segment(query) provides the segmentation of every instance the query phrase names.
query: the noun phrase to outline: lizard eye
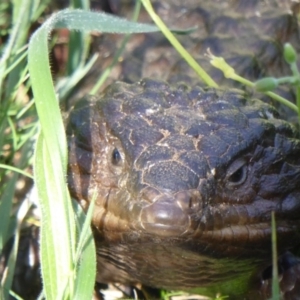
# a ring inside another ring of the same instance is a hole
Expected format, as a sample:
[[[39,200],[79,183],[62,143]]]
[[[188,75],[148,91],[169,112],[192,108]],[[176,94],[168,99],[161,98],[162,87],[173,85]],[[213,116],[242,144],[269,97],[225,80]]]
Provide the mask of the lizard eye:
[[[114,148],[113,152],[112,150],[112,155],[111,160],[112,158],[112,164],[117,165],[118,165],[121,160],[121,156],[120,153],[117,148]]]
[[[235,187],[242,184],[246,181],[247,177],[247,164],[245,159],[238,159],[231,164],[227,170],[226,179],[227,183],[229,187]]]

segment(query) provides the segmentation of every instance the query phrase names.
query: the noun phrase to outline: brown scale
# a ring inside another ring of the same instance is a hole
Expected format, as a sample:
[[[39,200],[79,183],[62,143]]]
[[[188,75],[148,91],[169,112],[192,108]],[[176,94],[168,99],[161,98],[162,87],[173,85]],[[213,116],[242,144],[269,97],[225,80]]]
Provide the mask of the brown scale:
[[[105,188],[105,203],[99,198],[94,220],[99,266],[98,280],[106,282],[141,283],[154,287],[174,289],[186,289],[202,286],[211,288],[211,295],[222,290],[222,283],[240,277],[246,278],[240,289],[236,287],[231,291],[224,290],[225,295],[232,293],[231,297],[266,298],[270,296],[270,275],[267,270],[271,260],[270,239],[270,211],[275,210],[281,223],[278,228],[281,273],[280,280],[282,294],[285,299],[298,299],[298,260],[283,253],[298,245],[299,208],[297,187],[299,180],[299,162],[292,159],[299,155],[299,141],[291,138],[291,129],[288,124],[278,120],[278,114],[265,104],[240,100],[248,97],[263,97],[248,89],[245,95],[236,92],[220,94],[213,90],[192,89],[184,85],[199,85],[199,80],[160,34],[140,34],[133,37],[123,55],[122,61],[114,70],[111,81],[118,79],[130,83],[145,77],[167,80],[175,85],[168,86],[164,82],[147,80],[135,85],[116,84],[106,91],[97,104],[89,104],[82,110],[91,116],[91,124],[101,121],[107,128],[107,133],[120,139],[114,147],[108,143],[106,148],[118,149],[120,159],[115,168],[126,171],[121,175],[114,175],[119,184],[118,190]],[[214,55],[221,56],[241,75],[251,80],[267,76],[279,77],[289,75],[290,71],[283,58],[283,43],[290,42],[299,52],[298,3],[283,1],[203,1],[167,2],[153,2],[156,10],[170,27],[183,29],[197,26],[197,30],[188,36],[178,36],[181,42],[212,77],[223,87],[242,87],[237,83],[223,78],[221,72],[210,66],[206,54],[208,47]],[[70,188],[74,196],[79,198],[83,191],[78,183],[85,174],[71,172],[77,166],[76,155],[80,156],[81,150],[71,151],[70,172]],[[131,9],[119,1],[111,1],[112,12],[128,17]],[[89,178],[89,194],[93,194],[94,188],[103,193],[100,181],[95,178]],[[106,47],[105,56],[114,54],[115,44],[105,43],[112,38],[107,36],[99,47]],[[276,91],[294,101],[294,95],[291,89],[284,87]],[[97,159],[97,151],[88,159],[91,167]],[[292,117],[291,112],[285,113],[280,106],[281,117]],[[142,12],[141,21],[149,21],[149,17]],[[71,146],[76,145],[77,137],[69,139]],[[100,174],[108,169],[98,166]],[[244,181],[241,185],[236,185],[242,177]],[[71,118],[76,120],[76,109]],[[95,68],[96,72],[102,67],[98,64]],[[79,125],[71,130],[81,130]],[[247,176],[243,176],[246,165]]]
[[[170,85],[163,81],[152,79],[145,79],[135,84],[115,83],[96,101],[82,100],[69,116],[67,131],[69,146],[69,186],[72,195],[86,208],[96,190],[98,194],[93,219],[98,258],[98,268],[97,281],[102,282],[119,282],[132,285],[140,283],[158,288],[187,290],[198,287],[208,287],[212,295],[218,291],[238,298],[242,296],[247,297],[261,281],[258,277],[271,263],[271,211],[276,211],[278,250],[281,255],[298,245],[300,222],[299,218],[300,140],[296,139],[297,132],[291,124],[280,119],[275,108],[238,90],[228,90],[196,87],[190,87],[182,83]],[[221,285],[236,278],[243,278],[238,288],[228,292]],[[262,293],[255,296],[264,299]]]

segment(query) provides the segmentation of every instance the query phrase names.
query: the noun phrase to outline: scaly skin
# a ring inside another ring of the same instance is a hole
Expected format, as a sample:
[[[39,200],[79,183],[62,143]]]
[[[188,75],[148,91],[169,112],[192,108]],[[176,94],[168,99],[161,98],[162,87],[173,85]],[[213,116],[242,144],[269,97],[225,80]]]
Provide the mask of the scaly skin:
[[[271,231],[270,227],[271,211],[276,213],[279,253],[286,251],[298,244],[300,223],[299,215],[300,211],[300,140],[295,138],[296,130],[288,123],[279,119],[274,108],[237,90],[223,90],[191,88],[183,84],[169,85],[161,81],[147,79],[132,85],[117,83],[111,86],[100,100],[79,103],[70,116],[67,131],[69,142],[69,184],[72,194],[86,208],[94,193],[98,193],[93,219],[99,263],[98,280],[102,282],[116,281],[133,284],[139,282],[156,287],[171,289],[185,289],[202,286],[213,286],[237,277],[245,278],[244,287],[250,284],[252,275],[271,263]],[[244,294],[245,290],[237,290],[238,294]]]
[[[258,96],[251,90],[246,92],[215,90],[201,90],[198,79],[160,34],[142,35],[134,36],[125,51],[120,64],[114,68],[110,81],[121,80],[131,83],[146,77],[168,80],[171,85],[158,80],[147,80],[131,85],[116,83],[100,96],[77,105],[70,117],[67,129],[70,149],[69,183],[72,194],[86,209],[95,190],[98,194],[93,220],[98,256],[98,281],[105,282],[141,283],[155,287],[171,289],[188,289],[201,286],[210,296],[219,291],[238,299],[242,297],[261,299],[269,297],[269,282],[264,283],[261,290],[257,290],[271,263],[270,220],[271,210],[276,212],[278,244],[280,254],[299,245],[299,141],[292,126],[280,119],[273,108],[253,98]],[[282,56],[282,44],[288,41],[299,51],[299,31],[296,15],[298,5],[290,1],[189,1],[155,1],[154,7],[171,28],[199,27],[191,35],[179,37],[182,43],[222,87],[242,87],[232,81],[224,80],[221,72],[211,67],[205,54],[208,48],[217,56],[223,56],[240,74],[251,80],[267,76],[287,76],[290,71]],[[290,267],[281,281],[281,290],[285,299],[297,299],[299,286],[298,264],[285,253],[280,264]],[[110,36],[101,40],[99,63],[85,80],[89,85],[114,54],[119,38]],[[111,8],[115,13],[128,16],[127,9],[116,0],[111,0]],[[294,101],[293,91],[285,87],[277,91]],[[143,14],[141,20],[149,18]],[[279,107],[282,118],[284,111]]]

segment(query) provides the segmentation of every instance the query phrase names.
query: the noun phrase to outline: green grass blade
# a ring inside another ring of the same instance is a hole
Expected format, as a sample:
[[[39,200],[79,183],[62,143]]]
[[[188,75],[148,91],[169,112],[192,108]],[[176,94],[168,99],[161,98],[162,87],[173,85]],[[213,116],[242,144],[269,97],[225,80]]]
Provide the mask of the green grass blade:
[[[63,176],[65,173],[67,164],[66,139],[65,139],[63,122],[60,116],[60,110],[54,89],[49,65],[50,65],[48,54],[48,43],[47,39],[49,32],[49,24],[46,22],[40,29],[35,32],[30,42],[28,54],[28,60],[30,76],[35,99],[36,107],[40,120],[43,133],[45,137],[45,141],[49,150],[51,149],[51,145],[53,145],[53,152],[51,152],[51,158],[53,165],[57,164],[57,170],[58,176]],[[64,182],[64,178],[61,178]]]
[[[92,231],[90,226],[93,212],[94,208],[94,204],[96,197],[93,197],[86,216],[80,206],[77,202],[73,201],[73,206],[75,211],[77,224],[78,232],[80,232],[79,240],[77,248],[76,259],[77,264],[76,266],[77,270],[77,274],[75,288],[76,289],[74,294],[76,299],[80,300],[84,298],[92,298],[92,292],[93,292],[96,273],[96,259],[95,246]]]
[[[278,264],[277,266],[278,261],[277,248],[277,244],[276,227],[275,214],[273,211],[271,217],[272,238],[272,267],[273,265],[272,272],[272,300],[280,300],[280,291],[278,277]]]
[[[71,91],[75,88],[78,83],[89,71],[97,60],[98,54],[94,54],[89,60],[87,63],[82,66],[77,66],[77,68],[71,75],[66,78],[61,79],[56,86],[57,93],[59,94],[59,98],[63,101],[64,101]]]
[[[114,66],[118,63],[121,56],[125,48],[125,47],[129,40],[131,35],[130,34],[126,34],[123,39],[119,48],[116,52],[111,63],[110,64],[104,71],[98,79],[96,83],[90,92],[91,95],[95,95],[99,90],[108,77],[112,70]],[[137,21],[138,17],[140,13],[141,6],[141,2],[140,1],[136,1],[135,6],[133,13],[132,21]]]
[[[150,1],[151,0],[141,0],[142,3],[145,8],[152,19],[155,23],[160,29],[165,36],[172,45],[179,53],[185,60],[190,66],[198,75],[203,81],[203,82],[209,86],[214,87],[218,87],[217,83],[206,73],[196,61],[189,53],[179,42],[157,14],[155,12]]]
[[[66,187],[65,180],[67,161],[67,150],[66,141],[63,124],[58,103],[53,86],[49,65],[47,37],[51,28],[51,23],[47,22],[33,35],[29,46],[28,55],[30,76],[35,99],[36,107],[40,120],[43,138],[39,138],[39,142],[36,149],[35,168],[35,178],[42,212],[41,235],[41,251],[42,273],[46,298],[55,299],[60,291],[64,290],[72,270],[75,253],[75,231],[74,220],[68,192]],[[53,230],[54,233],[50,234],[49,230]],[[70,292],[72,295],[72,287],[70,286]],[[72,279],[68,282],[72,285]]]
[[[98,12],[84,11],[79,9],[73,10],[67,9],[59,12],[54,16],[50,22],[57,28],[67,28],[84,32],[90,32],[94,30],[107,33],[135,33],[152,32],[156,32],[160,30],[156,26],[148,24],[142,24],[134,22],[129,21],[125,19],[111,15],[102,12]]]
[[[75,282],[80,283],[81,278],[86,275],[86,263],[80,263],[78,268],[75,254],[77,245],[73,210],[65,182],[67,159],[66,141],[63,124],[55,91],[53,86],[49,63],[48,36],[53,28],[68,27],[66,28],[86,31],[95,30],[124,33],[154,31],[158,30],[155,26],[131,22],[104,14],[79,10],[64,10],[52,16],[34,33],[30,41],[28,52],[29,69],[36,107],[41,122],[41,134],[38,139],[35,156],[35,170],[34,174],[42,212],[41,223],[41,252],[42,274],[44,285],[44,292],[47,299],[74,299],[79,287],[74,287]],[[92,256],[93,246],[89,246],[84,252],[82,257]],[[95,264],[95,260],[88,260],[87,265]],[[91,288],[90,284],[85,286]]]
[[[12,171],[16,172],[32,179],[33,179],[33,176],[30,174],[18,168],[11,166],[3,164],[0,164],[0,168],[6,169]]]
[[[223,57],[217,57],[213,55],[213,54],[209,52],[208,55],[210,59],[210,63],[216,68],[220,69],[223,73],[225,77],[234,80],[252,88],[256,87],[255,86],[255,83],[250,81],[243,77],[236,74],[234,69],[225,61]],[[263,93],[267,95],[273,99],[283,104],[293,110],[299,115],[299,112],[297,106],[288,100],[273,92],[268,91],[270,92],[265,92]]]
[[[14,174],[7,184],[3,194],[1,195],[0,200],[0,252],[2,252],[2,250],[7,240],[7,235],[10,221],[10,217],[12,206],[12,202],[14,195],[15,188],[18,177],[18,175]]]
[[[70,221],[66,218],[64,207],[66,199],[61,198],[64,196],[57,181],[57,176],[56,165],[52,164],[50,152],[41,133],[36,144],[35,163],[35,171],[36,185],[38,189],[38,194],[41,204],[42,215],[41,222],[41,263],[45,294],[47,299],[55,299],[61,290],[65,289],[67,283],[71,274],[73,260],[72,253],[72,249],[67,249],[72,247],[71,239],[69,241],[69,224],[65,224]],[[51,201],[47,201],[50,197]],[[69,201],[71,200],[66,197]]]
[[[83,66],[85,61],[87,58],[89,50],[91,38],[88,34],[81,32],[71,32],[70,35],[68,49],[67,73],[69,76],[78,69],[78,66]],[[76,9],[82,9],[87,10],[90,8],[89,1],[83,0],[72,0],[71,3],[72,7]]]
[[[13,281],[15,267],[17,258],[19,243],[20,233],[21,229],[21,225],[24,219],[28,212],[31,205],[30,200],[29,202],[26,198],[22,203],[19,208],[17,215],[17,224],[14,237],[14,241],[13,245],[12,250],[10,253],[8,261],[6,268],[7,268],[6,276],[2,279],[1,285],[3,288],[4,299],[9,299],[8,294],[9,296],[11,286]],[[4,283],[3,281],[4,278]]]

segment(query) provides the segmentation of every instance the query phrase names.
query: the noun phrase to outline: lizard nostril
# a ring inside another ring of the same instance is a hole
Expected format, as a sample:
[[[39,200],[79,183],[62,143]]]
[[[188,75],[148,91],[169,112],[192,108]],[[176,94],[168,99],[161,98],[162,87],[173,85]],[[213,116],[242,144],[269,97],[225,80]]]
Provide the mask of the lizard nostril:
[[[112,150],[112,162],[114,165],[118,165],[122,158],[120,153],[117,148],[114,148],[113,152]]]
[[[183,211],[174,201],[174,199],[161,199],[163,200],[158,200],[154,203],[144,208],[141,213],[141,219],[142,227],[149,233],[154,234],[158,236],[162,236],[166,237],[177,236],[185,232],[189,227],[189,218],[188,214]]]
[[[197,210],[200,206],[201,201],[202,203],[202,198],[200,192],[197,190],[187,190],[189,191],[184,191],[178,192],[175,196],[177,204],[180,206],[183,211],[186,210]]]

